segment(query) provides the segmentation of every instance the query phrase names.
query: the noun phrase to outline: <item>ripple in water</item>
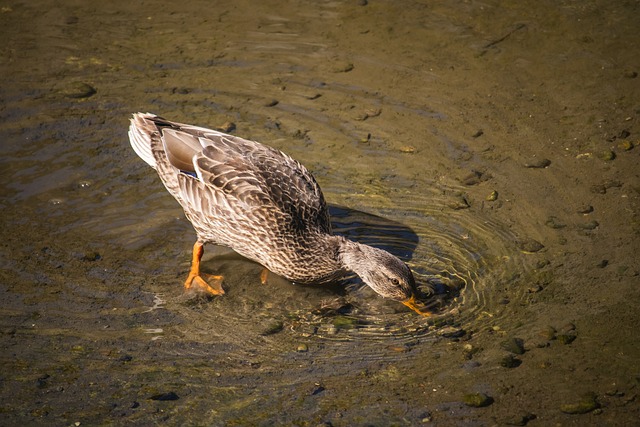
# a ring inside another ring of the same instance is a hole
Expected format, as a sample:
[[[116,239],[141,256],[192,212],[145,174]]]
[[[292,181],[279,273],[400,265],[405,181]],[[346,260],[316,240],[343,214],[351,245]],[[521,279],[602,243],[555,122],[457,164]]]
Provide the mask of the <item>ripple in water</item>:
[[[356,278],[334,286],[308,286],[294,285],[271,275],[267,286],[259,283],[260,266],[249,262],[232,253],[214,257],[204,265],[204,269],[225,275],[227,295],[204,303],[190,302],[186,311],[180,309],[186,316],[198,319],[182,332],[195,341],[225,343],[234,348],[241,342],[243,348],[252,344],[265,346],[261,339],[286,330],[302,337],[342,341],[363,340],[409,340],[439,333],[446,325],[464,328],[482,325],[489,327],[507,312],[509,306],[501,304],[501,290],[527,269],[516,244],[516,237],[509,231],[472,210],[457,211],[446,208],[447,195],[429,194],[429,205],[415,199],[401,208],[366,208],[376,215],[337,206],[330,207],[335,232],[360,242],[385,249],[405,260],[413,271],[427,311],[432,313],[432,317],[421,317],[397,302],[383,299]],[[387,218],[400,218],[402,223]]]

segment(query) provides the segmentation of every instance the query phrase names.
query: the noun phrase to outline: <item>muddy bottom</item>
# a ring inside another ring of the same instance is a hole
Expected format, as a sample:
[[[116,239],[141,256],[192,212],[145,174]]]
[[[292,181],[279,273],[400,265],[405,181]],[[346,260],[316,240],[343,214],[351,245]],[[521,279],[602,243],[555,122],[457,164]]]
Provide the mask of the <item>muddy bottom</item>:
[[[640,163],[639,6],[638,2],[395,2],[354,0],[341,2],[121,2],[5,2],[0,9],[0,166],[0,346],[0,425],[303,425],[350,426],[635,425],[640,417],[639,262]],[[425,319],[352,279],[329,286],[296,286],[272,274],[266,286],[260,283],[261,267],[224,248],[207,246],[202,269],[225,277],[223,298],[202,298],[183,294],[195,232],[155,174],[130,148],[127,135],[128,119],[136,111],[156,113],[172,120],[215,128],[234,122],[236,135],[264,142],[288,153],[311,169],[329,202],[336,233],[389,250],[411,265],[433,315]]]

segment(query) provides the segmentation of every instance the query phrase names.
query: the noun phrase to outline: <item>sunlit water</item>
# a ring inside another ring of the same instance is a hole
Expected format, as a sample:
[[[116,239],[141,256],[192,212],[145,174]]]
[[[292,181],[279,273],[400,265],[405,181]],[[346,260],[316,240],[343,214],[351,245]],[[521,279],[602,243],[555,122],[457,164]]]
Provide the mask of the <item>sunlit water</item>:
[[[3,206],[11,210],[6,227],[34,227],[27,243],[14,236],[24,246],[19,258],[6,247],[3,262],[6,274],[4,324],[17,326],[23,335],[96,342],[95,359],[111,357],[110,343],[119,340],[146,345],[168,343],[146,356],[163,366],[180,357],[279,361],[292,366],[290,352],[298,344],[332,343],[343,359],[355,345],[364,361],[388,357],[387,345],[402,346],[433,339],[441,333],[488,327],[505,318],[515,301],[505,305],[501,294],[513,283],[524,279],[533,268],[517,247],[518,236],[477,207],[458,209],[465,188],[439,176],[447,172],[425,157],[434,141],[442,141],[436,125],[451,113],[442,100],[344,83],[340,68],[349,68],[349,59],[331,53],[330,43],[303,38],[295,22],[269,15],[261,29],[227,41],[219,58],[182,58],[174,61],[159,51],[155,60],[118,57],[128,77],[109,86],[121,99],[70,101],[45,90],[32,92],[44,104],[18,98],[7,88],[5,98],[16,104],[2,113],[10,120],[2,146]],[[181,292],[195,235],[175,201],[167,194],[156,175],[129,148],[126,134],[128,115],[139,110],[213,127],[230,118],[238,123],[237,136],[260,140],[285,151],[305,164],[317,177],[332,208],[335,233],[388,250],[405,260],[414,272],[430,317],[420,317],[397,302],[384,300],[356,280],[324,287],[293,285],[273,275],[265,286],[258,281],[261,267],[224,249],[207,246],[203,270],[224,275],[226,295],[211,300],[185,297]],[[373,57],[360,58],[371,73],[430,77],[428,71],[408,69]],[[142,29],[161,39],[175,36],[162,31],[175,19],[162,15]],[[50,356],[84,366],[81,357],[87,350],[79,344],[76,352]],[[313,17],[317,26],[337,12],[328,2],[322,15]],[[243,375],[259,375],[252,361],[234,371]],[[412,117],[418,129],[409,129],[392,118]],[[137,51],[136,40],[122,40],[122,49]],[[274,385],[293,382],[294,374],[271,380]],[[41,260],[38,272],[30,267],[28,258]],[[100,60],[107,67],[111,46]],[[388,119],[376,121],[379,107]],[[73,69],[74,76],[83,77],[85,71]],[[135,91],[136,101],[124,99]],[[266,107],[276,97],[280,103]],[[160,51],[164,43],[153,43]]]

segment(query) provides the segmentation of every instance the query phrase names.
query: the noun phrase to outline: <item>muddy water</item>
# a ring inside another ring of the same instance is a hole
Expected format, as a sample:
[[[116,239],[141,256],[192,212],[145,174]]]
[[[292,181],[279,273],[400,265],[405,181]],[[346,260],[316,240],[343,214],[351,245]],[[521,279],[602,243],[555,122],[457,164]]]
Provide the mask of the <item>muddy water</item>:
[[[504,2],[205,2],[64,2],[7,2],[1,6],[0,118],[1,188],[1,424],[6,425],[373,425],[633,425],[640,415],[638,321],[639,79],[638,2]],[[435,316],[424,320],[352,281],[327,287],[301,287],[272,276],[267,287],[259,284],[260,267],[223,248],[207,247],[204,269],[225,275],[226,296],[202,301],[181,295],[195,233],[152,171],[127,146],[127,118],[135,111],[150,111],[178,121],[213,127],[234,121],[237,135],[266,142],[293,155],[313,172],[331,203],[335,232],[390,250],[405,259],[415,271]],[[473,407],[473,393],[486,394],[485,407]]]

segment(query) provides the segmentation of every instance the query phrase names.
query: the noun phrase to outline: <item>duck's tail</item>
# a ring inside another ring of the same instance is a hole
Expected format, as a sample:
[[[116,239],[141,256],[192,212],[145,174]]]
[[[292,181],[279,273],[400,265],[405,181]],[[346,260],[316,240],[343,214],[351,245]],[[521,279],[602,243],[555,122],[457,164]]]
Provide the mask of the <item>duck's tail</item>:
[[[149,113],[135,113],[130,121],[131,123],[128,133],[131,145],[136,154],[150,166],[156,170],[156,161],[153,155],[152,148],[152,135],[157,134],[158,133],[158,129],[153,119],[157,117],[156,115]]]

